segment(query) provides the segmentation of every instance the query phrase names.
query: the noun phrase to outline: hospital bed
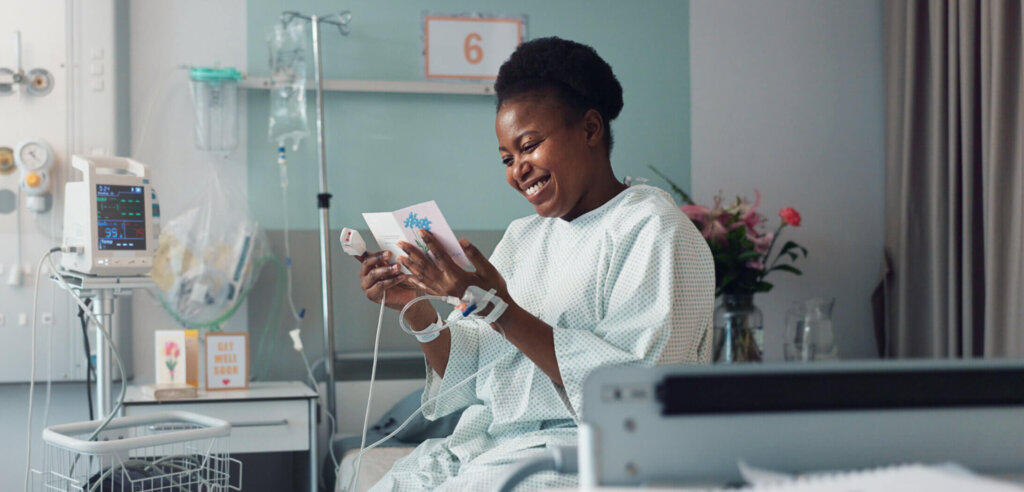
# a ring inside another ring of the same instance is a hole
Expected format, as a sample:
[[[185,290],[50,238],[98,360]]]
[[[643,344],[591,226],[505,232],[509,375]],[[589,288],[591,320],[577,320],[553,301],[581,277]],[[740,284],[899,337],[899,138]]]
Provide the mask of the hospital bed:
[[[794,474],[814,471],[863,469],[905,463],[956,463],[983,474],[1019,477],[1024,468],[1024,361],[885,361],[808,364],[752,364],[725,366],[606,367],[596,370],[585,382],[578,455],[581,488],[641,486],[656,484],[717,485],[743,482],[737,463]],[[577,464],[563,454],[560,458],[521,463],[521,467],[537,471],[560,468],[567,472]],[[528,474],[512,471],[496,490],[507,490]]]

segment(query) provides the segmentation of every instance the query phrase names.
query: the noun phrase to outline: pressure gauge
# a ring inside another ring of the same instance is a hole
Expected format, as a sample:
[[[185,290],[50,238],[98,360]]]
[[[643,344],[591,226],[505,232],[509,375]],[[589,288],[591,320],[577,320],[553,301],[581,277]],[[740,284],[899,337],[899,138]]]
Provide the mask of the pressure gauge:
[[[38,139],[28,139],[19,144],[15,153],[15,158],[18,166],[24,173],[33,172],[46,171],[52,166],[54,158],[54,152],[51,146],[45,141]]]
[[[0,175],[10,174],[12,172],[16,169],[13,149],[9,147],[0,147]]]

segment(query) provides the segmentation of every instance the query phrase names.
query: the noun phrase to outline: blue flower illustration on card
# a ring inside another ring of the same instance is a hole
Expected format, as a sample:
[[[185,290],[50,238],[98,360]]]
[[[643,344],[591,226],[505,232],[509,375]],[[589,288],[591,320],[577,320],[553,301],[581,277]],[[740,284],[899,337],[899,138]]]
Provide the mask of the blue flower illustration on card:
[[[409,216],[408,216],[404,222],[404,227],[412,229],[424,229],[430,232],[431,223],[430,219],[426,217],[419,218],[416,213],[410,212]]]
[[[410,212],[408,217],[404,221],[404,227],[415,230],[422,229],[430,231],[431,223],[430,219],[426,217],[419,218],[416,213]],[[417,246],[421,248],[425,253],[429,253],[429,247],[417,237],[415,240]]]

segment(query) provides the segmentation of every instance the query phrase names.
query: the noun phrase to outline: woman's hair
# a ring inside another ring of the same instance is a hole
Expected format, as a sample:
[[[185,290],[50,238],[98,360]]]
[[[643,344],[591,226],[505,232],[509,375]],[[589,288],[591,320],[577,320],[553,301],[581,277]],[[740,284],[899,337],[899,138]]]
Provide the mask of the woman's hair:
[[[522,43],[500,68],[494,87],[498,98],[497,105],[499,110],[504,103],[530,93],[541,91],[552,91],[571,113],[567,117],[578,118],[591,109],[598,110],[604,121],[604,131],[606,148],[610,154],[613,142],[610,122],[618,116],[623,106],[622,88],[611,68],[590,46],[556,37],[545,37]]]

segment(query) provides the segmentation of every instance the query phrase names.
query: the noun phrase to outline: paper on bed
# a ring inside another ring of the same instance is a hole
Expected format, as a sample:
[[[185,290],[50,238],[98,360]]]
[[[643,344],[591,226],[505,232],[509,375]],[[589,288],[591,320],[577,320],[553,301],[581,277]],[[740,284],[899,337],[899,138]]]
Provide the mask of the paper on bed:
[[[418,229],[424,229],[432,233],[441,244],[455,263],[465,268],[472,267],[470,263],[438,207],[435,201],[431,200],[392,212],[374,213],[364,213],[363,216],[370,230],[381,249],[391,251],[394,259],[407,254],[396,243],[403,241],[414,244],[427,251],[427,246],[418,234]]]

